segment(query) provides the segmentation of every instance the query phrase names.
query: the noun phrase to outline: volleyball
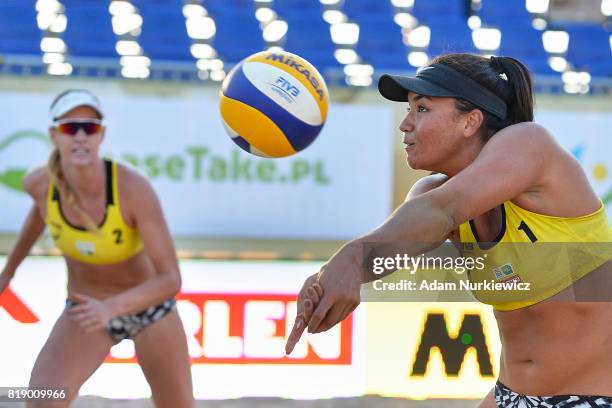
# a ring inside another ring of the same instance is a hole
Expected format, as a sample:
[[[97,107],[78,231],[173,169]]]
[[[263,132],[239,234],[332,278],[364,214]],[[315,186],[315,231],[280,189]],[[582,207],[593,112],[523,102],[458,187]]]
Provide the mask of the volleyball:
[[[251,55],[240,62],[229,72],[222,85],[220,93],[220,110],[223,123],[230,137],[239,147],[248,152],[259,156],[276,158],[290,156],[308,147],[318,136],[326,121],[328,106],[328,91],[323,78],[314,66],[300,56],[284,51],[265,51]]]

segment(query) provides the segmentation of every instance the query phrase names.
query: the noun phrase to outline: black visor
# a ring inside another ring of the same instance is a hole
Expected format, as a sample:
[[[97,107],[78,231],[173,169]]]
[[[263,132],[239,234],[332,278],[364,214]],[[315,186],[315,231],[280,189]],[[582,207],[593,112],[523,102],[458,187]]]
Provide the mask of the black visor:
[[[477,82],[455,70],[443,64],[433,64],[423,68],[413,77],[391,75],[383,74],[378,83],[378,89],[382,96],[390,100],[400,102],[407,102],[407,95],[409,91],[425,96],[462,98],[487,111],[501,119],[506,119],[506,105],[503,100]]]

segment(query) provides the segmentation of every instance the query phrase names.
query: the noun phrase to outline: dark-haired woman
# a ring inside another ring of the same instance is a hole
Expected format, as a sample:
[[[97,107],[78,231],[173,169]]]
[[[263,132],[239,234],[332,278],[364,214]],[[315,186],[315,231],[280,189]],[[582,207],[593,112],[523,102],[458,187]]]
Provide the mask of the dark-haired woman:
[[[350,314],[360,301],[360,285],[369,279],[362,276],[363,247],[367,243],[406,243],[406,252],[415,257],[421,250],[415,242],[439,245],[446,240],[467,244],[488,256],[485,269],[471,271],[470,281],[481,282],[501,279],[506,274],[516,281],[530,284],[531,291],[520,294],[473,292],[477,299],[493,306],[502,343],[499,379],[491,393],[483,400],[481,407],[612,407],[612,302],[612,283],[611,258],[612,232],[602,203],[593,191],[577,161],[543,128],[533,122],[533,103],[531,79],[523,63],[508,57],[485,57],[466,54],[451,54],[436,58],[413,77],[383,76],[379,82],[379,92],[389,100],[408,103],[408,113],[400,125],[408,163],[413,169],[425,169],[436,173],[419,180],[412,188],[405,202],[379,228],[344,245],[317,274],[307,279],[298,298],[298,316],[286,347],[289,353],[306,327],[314,333],[327,330]],[[542,268],[542,256],[522,256],[520,251],[507,251],[508,243],[546,250],[545,243],[567,243],[568,252],[559,257],[554,269]],[[583,248],[571,256],[572,246]],[[597,254],[585,256],[591,249]]]
[[[34,202],[14,249],[8,259],[0,278],[0,292],[5,289],[16,270],[46,226],[56,245],[63,253],[68,268],[68,297],[65,310],[60,316],[39,355],[31,373],[30,388],[67,389],[67,401],[39,402],[36,406],[67,407],[77,395],[81,386],[103,362],[111,347],[124,339],[133,339],[139,363],[151,387],[156,407],[195,407],[185,333],[176,310],[174,296],[180,290],[181,281],[173,244],[158,199],[146,179],[122,165],[99,157],[99,148],[104,136],[101,107],[97,97],[85,90],[69,90],[59,95],[51,105],[52,124],[49,131],[54,148],[47,166],[34,171],[24,178],[23,185]]]

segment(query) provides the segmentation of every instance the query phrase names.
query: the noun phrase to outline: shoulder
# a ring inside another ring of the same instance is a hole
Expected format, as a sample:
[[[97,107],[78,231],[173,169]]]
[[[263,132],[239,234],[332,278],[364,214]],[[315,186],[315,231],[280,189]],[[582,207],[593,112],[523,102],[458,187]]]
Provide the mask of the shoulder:
[[[50,177],[48,172],[46,166],[41,166],[31,171],[25,175],[22,181],[22,185],[24,189],[33,199],[38,200],[44,200],[46,196],[50,181]]]
[[[536,152],[544,150],[558,149],[560,146],[553,136],[542,126],[533,122],[524,122],[509,126],[497,132],[485,145],[483,151],[496,148],[501,149],[513,148],[527,152]]]
[[[440,199],[448,206],[457,225],[481,215],[509,200],[513,200],[526,193],[539,194],[551,191],[552,181],[563,173],[557,169],[566,166],[567,153],[544,127],[535,123],[527,122],[510,126],[499,131],[485,144],[472,162],[456,174],[440,188]]]
[[[438,173],[434,173],[423,177],[415,182],[408,193],[406,197],[405,202],[417,196],[425,193],[440,186],[446,182],[450,178],[443,174]]]
[[[486,178],[493,176],[498,178],[505,175],[511,175],[523,184],[527,183],[526,188],[542,182],[542,177],[546,176],[555,165],[564,160],[567,153],[547,130],[541,125],[531,122],[525,122],[509,126],[497,132],[482,148],[475,160],[458,174],[466,176],[465,182],[480,183]],[[525,177],[521,178],[522,173]]]
[[[524,179],[534,185],[545,184],[553,169],[564,166],[567,162],[568,153],[557,141],[549,131],[539,124],[532,122],[525,122],[506,127],[498,132],[485,144],[474,163],[475,167],[471,179],[475,182],[480,182],[483,177],[488,177],[498,169],[504,170],[516,177],[521,173],[531,175]]]
[[[117,163],[118,183],[119,193],[121,197],[121,203],[128,202],[138,203],[139,207],[144,204],[146,200],[155,199],[156,195],[149,181],[136,169],[128,165]]]

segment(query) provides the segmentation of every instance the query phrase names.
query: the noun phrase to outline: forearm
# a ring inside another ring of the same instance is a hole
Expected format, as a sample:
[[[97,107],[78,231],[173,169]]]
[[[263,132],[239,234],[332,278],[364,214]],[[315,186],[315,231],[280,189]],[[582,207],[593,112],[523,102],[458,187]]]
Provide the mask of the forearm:
[[[432,244],[444,241],[456,226],[453,218],[452,201],[442,194],[434,190],[414,198],[404,203],[395,210],[385,223],[373,231],[358,239],[364,242],[393,244],[410,242],[427,243]]]
[[[164,273],[158,274],[139,285],[110,298],[105,300],[113,311],[113,315],[117,316],[141,312],[149,307],[163,302],[176,295],[180,289],[181,282],[179,274]]]
[[[33,206],[26,219],[16,242],[8,257],[7,261],[3,269],[4,274],[12,278],[14,275],[17,268],[28,254],[36,241],[45,229],[45,224],[37,208]]]
[[[366,283],[393,273],[396,270],[386,270],[379,275],[372,272],[372,257],[394,257],[399,254],[414,257],[437,247],[444,242],[455,227],[455,222],[452,216],[452,203],[442,195],[431,192],[414,198],[406,202],[396,209],[383,225],[371,232],[347,244],[341,251],[347,251],[354,262],[358,262],[362,271],[362,282]]]

